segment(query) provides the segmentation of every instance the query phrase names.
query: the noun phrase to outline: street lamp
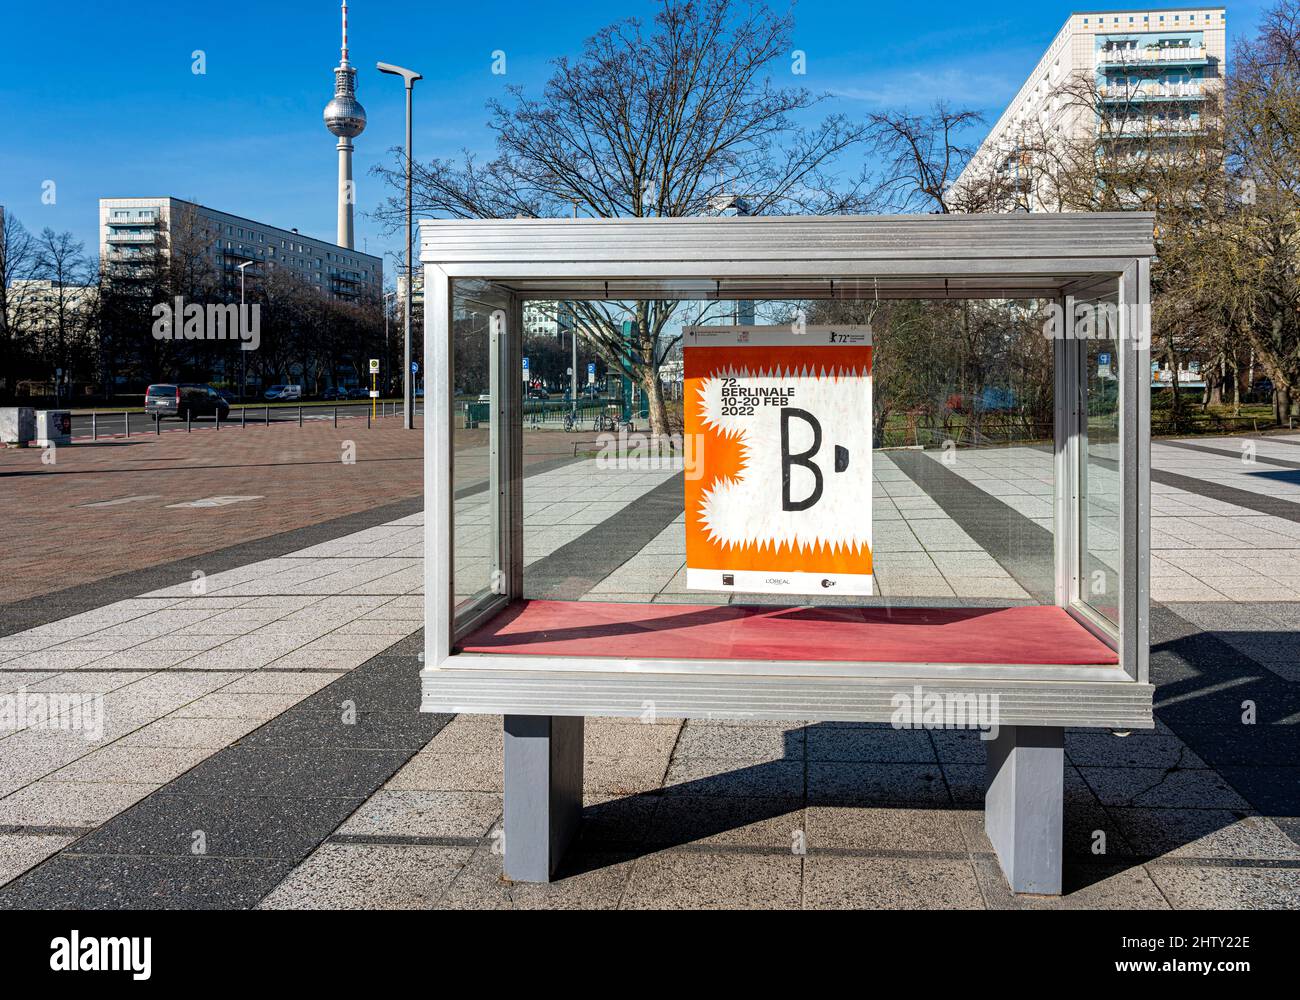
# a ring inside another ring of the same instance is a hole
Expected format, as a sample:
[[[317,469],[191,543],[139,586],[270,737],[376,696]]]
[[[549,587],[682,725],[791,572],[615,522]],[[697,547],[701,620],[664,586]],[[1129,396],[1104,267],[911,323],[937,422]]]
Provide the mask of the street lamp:
[[[249,259],[237,265],[240,275],[240,286],[241,290],[240,309],[241,323],[244,312],[245,300],[245,284],[246,268],[256,263],[256,261]],[[246,371],[247,351],[241,350],[241,382],[239,398],[243,403],[247,380]]]
[[[383,364],[386,369],[390,362],[389,343],[390,311],[391,307],[388,303],[396,298],[396,292],[384,292],[385,345],[383,360]],[[386,371],[387,378],[391,378],[391,371]],[[391,386],[391,382],[386,382],[386,387]]]
[[[395,65],[379,62],[376,67],[381,72],[402,77],[405,85],[406,109],[406,279],[404,299],[404,359],[403,382],[404,410],[404,429],[413,429],[412,361],[411,320],[413,285],[412,244],[413,213],[412,208],[412,98],[414,81],[422,79],[422,74]]]

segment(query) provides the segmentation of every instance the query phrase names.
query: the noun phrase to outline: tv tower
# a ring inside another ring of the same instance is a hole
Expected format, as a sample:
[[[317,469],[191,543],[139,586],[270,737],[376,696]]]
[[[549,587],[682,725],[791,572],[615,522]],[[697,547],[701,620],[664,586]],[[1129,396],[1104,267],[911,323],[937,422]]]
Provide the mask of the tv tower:
[[[352,167],[353,139],[365,129],[367,119],[364,107],[355,99],[356,73],[348,58],[347,19],[347,1],[342,1],[342,40],[340,64],[335,68],[335,95],[324,110],[324,121],[330,132],[338,137],[339,173],[337,242],[344,248],[354,249],[354,219],[353,204],[355,200]]]

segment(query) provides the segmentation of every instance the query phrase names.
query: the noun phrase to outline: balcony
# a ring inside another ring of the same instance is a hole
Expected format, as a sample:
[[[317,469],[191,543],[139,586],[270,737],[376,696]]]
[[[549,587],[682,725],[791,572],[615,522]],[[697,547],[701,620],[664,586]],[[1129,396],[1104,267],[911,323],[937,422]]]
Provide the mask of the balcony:
[[[159,225],[160,220],[155,216],[151,216],[132,219],[110,219],[105,222],[110,227],[155,228]]]
[[[153,244],[157,238],[157,234],[152,232],[143,233],[117,232],[110,231],[105,235],[106,242],[110,244]]]
[[[1102,134],[1102,138],[1155,138],[1193,134],[1202,131],[1202,124],[1199,119],[1136,120],[1111,122]]]
[[[1205,46],[1189,46],[1187,47],[1118,47],[1110,49],[1102,49],[1097,53],[1096,66],[1177,65],[1204,65],[1209,61]]]
[[[1099,89],[1100,97],[1106,101],[1125,101],[1201,99],[1206,95],[1202,82],[1190,83],[1156,83],[1136,86],[1118,85],[1102,85]]]

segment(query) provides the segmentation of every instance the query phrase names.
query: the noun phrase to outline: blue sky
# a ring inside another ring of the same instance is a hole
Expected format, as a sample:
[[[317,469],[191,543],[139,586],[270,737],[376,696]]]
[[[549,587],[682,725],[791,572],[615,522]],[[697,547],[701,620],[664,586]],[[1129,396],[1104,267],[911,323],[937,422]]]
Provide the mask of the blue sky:
[[[330,240],[335,228],[336,154],[320,115],[333,90],[332,70],[340,53],[338,0],[287,0],[225,4],[137,1],[129,4],[72,0],[56,7],[5,0],[5,38],[0,70],[0,103],[8,118],[0,150],[0,202],[32,229],[70,230],[94,251],[97,198],[172,195]],[[401,81],[373,70],[377,59],[412,67],[426,76],[416,87],[416,157],[455,155],[462,148],[491,154],[484,103],[512,83],[536,90],[549,74],[549,59],[578,52],[589,33],[620,16],[651,16],[656,5],[642,0],[498,0],[429,4],[380,0],[350,2],[350,48],[369,127],[357,141],[358,247],[379,254],[399,245],[365,214],[383,198],[379,181],[367,173],[404,134]],[[925,105],[939,96],[997,118],[1073,8],[1044,0],[1004,0],[1000,3],[804,0],[796,8],[795,46],[807,52],[806,87],[836,95],[823,107],[853,116],[886,107]],[[1251,35],[1268,0],[1245,0],[1228,4],[1230,39]],[[490,73],[494,49],[507,55],[506,76]],[[204,76],[190,71],[195,49],[207,56]],[[41,204],[42,184],[56,183],[56,204]]]

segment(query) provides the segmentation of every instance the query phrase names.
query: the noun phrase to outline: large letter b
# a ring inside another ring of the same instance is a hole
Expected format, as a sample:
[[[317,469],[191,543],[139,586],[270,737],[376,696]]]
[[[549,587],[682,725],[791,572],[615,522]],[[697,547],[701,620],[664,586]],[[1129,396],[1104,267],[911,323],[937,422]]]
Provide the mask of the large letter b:
[[[780,417],[780,426],[782,457],[782,511],[804,511],[815,505],[822,496],[824,484],[821,470],[811,459],[820,449],[822,433],[818,420],[805,410],[794,408],[783,408]],[[811,447],[805,451],[797,454],[790,454],[790,421],[794,416],[804,420],[813,430],[813,441]],[[813,473],[815,484],[813,491],[803,500],[797,501],[791,500],[791,468],[795,465],[803,466]]]

